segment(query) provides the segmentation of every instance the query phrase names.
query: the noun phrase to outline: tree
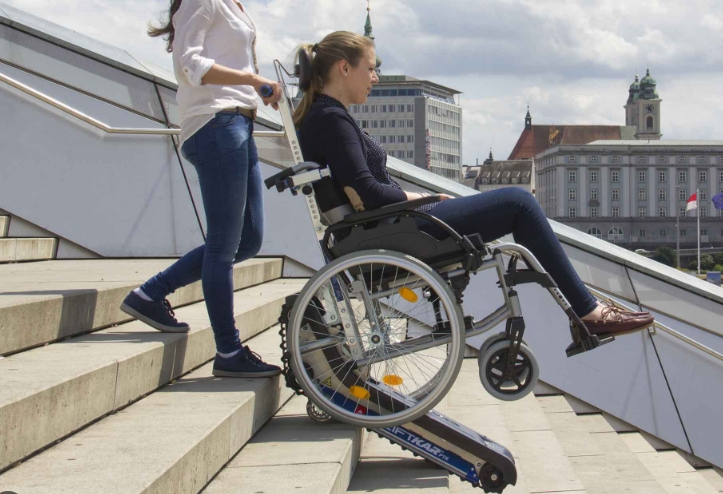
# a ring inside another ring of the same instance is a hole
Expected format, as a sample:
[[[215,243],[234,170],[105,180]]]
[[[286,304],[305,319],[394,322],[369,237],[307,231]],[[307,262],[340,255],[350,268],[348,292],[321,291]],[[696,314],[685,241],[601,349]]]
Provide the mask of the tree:
[[[666,246],[657,248],[654,254],[653,259],[659,262],[669,266],[674,267],[676,263],[676,251]]]
[[[701,270],[706,270],[704,271],[712,270],[715,265],[715,263],[712,255],[707,254],[701,256]]]
[[[713,254],[713,259],[715,264],[718,265],[723,265],[723,253],[716,253],[718,254]]]

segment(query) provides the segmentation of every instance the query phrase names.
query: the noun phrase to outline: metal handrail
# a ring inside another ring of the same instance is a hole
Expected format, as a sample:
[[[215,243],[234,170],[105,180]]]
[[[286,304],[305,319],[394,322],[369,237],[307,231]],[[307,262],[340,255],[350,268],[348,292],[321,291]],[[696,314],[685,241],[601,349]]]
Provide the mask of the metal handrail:
[[[657,321],[655,321],[653,325],[654,327],[700,350],[714,358],[720,361],[723,361],[723,354],[716,351]],[[632,310],[629,306],[612,299],[600,291],[590,287],[587,288],[597,297],[604,300],[627,309]]]
[[[180,135],[180,129],[174,128],[122,128],[112,127],[78,110],[55,99],[18,81],[0,72],[0,80],[17,89],[60,110],[85,122],[107,133],[115,134],[138,135],[158,135],[169,136]],[[283,137],[286,133],[282,131],[256,131],[253,136],[262,137]]]

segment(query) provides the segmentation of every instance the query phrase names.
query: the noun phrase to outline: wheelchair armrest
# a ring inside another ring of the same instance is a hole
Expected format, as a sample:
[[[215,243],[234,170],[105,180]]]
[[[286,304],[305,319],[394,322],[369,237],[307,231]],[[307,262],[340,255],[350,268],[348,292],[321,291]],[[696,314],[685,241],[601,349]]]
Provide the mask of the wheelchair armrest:
[[[287,168],[276,174],[268,178],[264,182],[268,190],[275,186],[276,186],[278,191],[281,192],[290,186],[286,183],[286,179],[295,175],[298,173],[322,168],[322,165],[312,162],[303,162],[291,167]]]
[[[372,220],[378,217],[384,216],[393,213],[401,212],[407,210],[412,210],[418,207],[435,202],[440,201],[439,195],[431,195],[422,198],[406,201],[385,206],[377,209],[350,214],[344,217],[344,222],[348,224],[352,224]]]

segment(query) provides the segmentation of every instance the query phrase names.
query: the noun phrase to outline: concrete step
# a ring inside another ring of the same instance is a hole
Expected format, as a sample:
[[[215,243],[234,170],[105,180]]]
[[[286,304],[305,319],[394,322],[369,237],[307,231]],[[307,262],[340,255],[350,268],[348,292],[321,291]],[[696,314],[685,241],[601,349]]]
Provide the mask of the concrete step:
[[[57,253],[58,238],[0,238],[0,263],[31,261],[40,261],[53,259]]]
[[[309,419],[305,410],[307,399],[302,396],[296,396],[289,401],[253,438],[204,490],[204,494],[243,494],[252,493],[279,494],[341,494],[345,492],[359,460],[361,450],[367,435],[364,430],[338,423],[318,424]]]
[[[100,492],[111,494],[197,494],[290,397],[292,393],[282,382],[282,378],[250,379],[214,378],[211,374],[212,362],[125,409],[94,424],[53,447],[0,475],[0,491],[39,494],[96,494]],[[280,362],[279,336],[273,328],[250,341],[251,347],[269,362]]]
[[[719,492],[723,492],[723,470],[714,467],[710,468],[702,468],[697,471],[702,476]]]
[[[176,311],[177,317],[189,323],[192,330],[187,334],[160,333],[137,321],[13,355],[0,361],[0,470],[109,413],[116,411],[206,362],[215,355],[215,346],[205,304],[201,302]],[[237,327],[241,330],[241,339],[247,339],[276,324],[285,297],[300,290],[305,280],[277,280],[236,292],[234,299]]]
[[[720,492],[693,467],[675,450],[665,451],[656,451],[650,443],[638,432],[620,434],[620,437],[651,474],[658,481],[668,494],[716,494]]]
[[[7,236],[8,228],[9,230],[10,217],[8,216],[0,216],[0,238],[3,238]]]
[[[347,493],[376,492],[387,494],[402,494],[407,492],[411,489],[423,491],[432,494],[448,494],[450,483],[457,482],[447,471],[421,458],[414,456],[411,452],[402,450],[398,445],[390,443],[388,439],[380,437],[372,431],[362,450],[360,461]],[[446,397],[434,408],[441,413],[446,414],[448,410]]]
[[[512,451],[518,468],[518,484],[505,488],[505,494],[526,494],[542,492],[562,492],[579,494],[586,491],[570,460],[559,443],[540,405],[532,394],[517,402],[503,402],[489,396],[480,383],[476,359],[465,359],[457,381],[448,395],[447,408],[450,417],[502,444]],[[480,492],[467,483],[455,478],[450,478],[450,494]]]
[[[10,264],[0,265],[0,355],[7,355],[18,351],[131,320],[128,315],[120,311],[119,307],[128,292],[173,263],[174,259],[124,260],[105,260],[49,261],[26,264]],[[233,267],[234,286],[237,290],[279,278],[282,272],[283,260],[275,258],[250,259]],[[178,290],[168,298],[171,304],[176,307],[200,301],[203,297],[201,283],[197,282]]]
[[[383,494],[402,494],[407,493],[411,490],[422,491],[426,494],[448,494],[450,482],[459,482],[459,479],[452,479],[446,470],[438,468],[425,460],[414,456],[411,452],[404,451],[397,445],[391,444],[388,440],[370,432],[370,436],[363,448],[360,461],[348,490],[341,492],[357,493],[373,492]]]
[[[640,494],[666,494],[665,490],[638,458],[626,445],[622,439],[601,414],[577,415],[575,411],[579,404],[573,400],[572,405],[566,396],[538,396],[537,399],[554,431],[555,435],[589,494],[617,494],[621,493]]]

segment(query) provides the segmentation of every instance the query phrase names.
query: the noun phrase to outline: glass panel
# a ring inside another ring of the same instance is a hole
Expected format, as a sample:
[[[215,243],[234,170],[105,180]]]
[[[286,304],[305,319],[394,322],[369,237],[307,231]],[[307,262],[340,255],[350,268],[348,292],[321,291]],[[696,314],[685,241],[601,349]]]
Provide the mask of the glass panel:
[[[91,94],[129,108],[163,122],[163,114],[153,84],[149,81],[56,45],[0,24],[0,58]]]

